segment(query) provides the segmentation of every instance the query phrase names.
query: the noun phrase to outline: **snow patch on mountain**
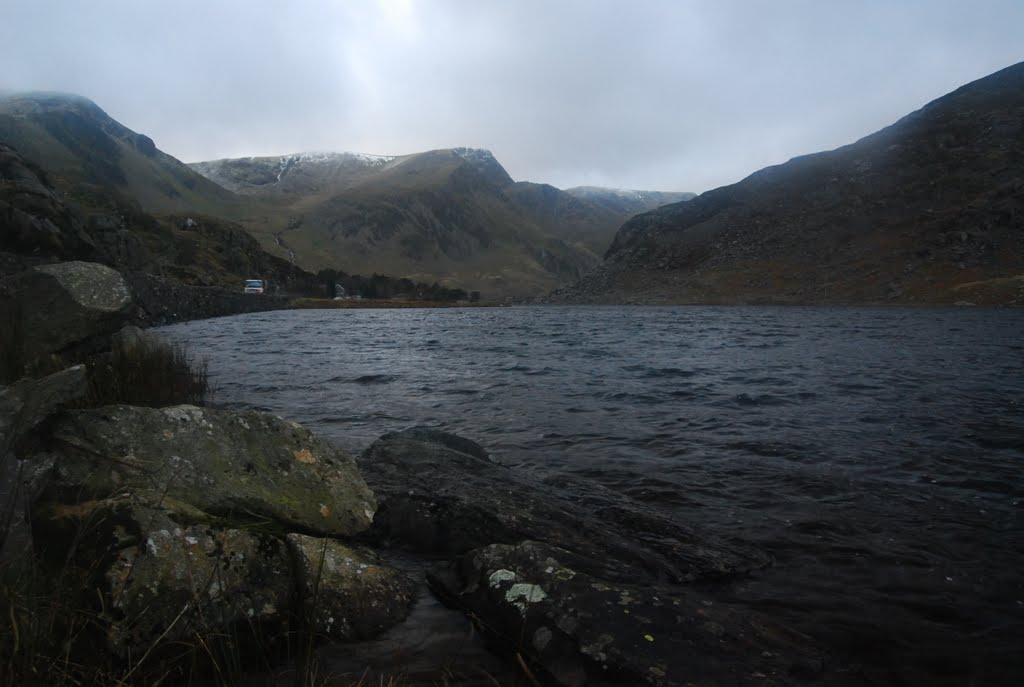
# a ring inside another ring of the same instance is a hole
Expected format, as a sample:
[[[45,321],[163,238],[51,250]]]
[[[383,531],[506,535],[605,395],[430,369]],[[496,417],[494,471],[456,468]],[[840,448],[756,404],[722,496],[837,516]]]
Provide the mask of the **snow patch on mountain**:
[[[451,150],[465,160],[470,162],[481,163],[497,163],[496,159],[490,150],[485,149],[462,147],[451,148]]]

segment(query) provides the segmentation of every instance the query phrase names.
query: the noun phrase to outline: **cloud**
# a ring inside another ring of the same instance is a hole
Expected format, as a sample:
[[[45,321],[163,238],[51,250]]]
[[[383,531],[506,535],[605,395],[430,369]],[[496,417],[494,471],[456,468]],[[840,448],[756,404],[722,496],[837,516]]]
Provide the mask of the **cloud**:
[[[18,0],[6,3],[0,35],[0,88],[67,90],[90,97],[125,125],[152,136],[161,148],[184,160],[316,150],[345,150],[397,154],[456,145],[489,147],[514,177],[566,186],[588,183],[667,190],[706,190],[797,155],[852,142],[966,82],[1021,60],[1018,33],[1024,22],[1024,4],[1014,0],[825,3],[794,0],[775,2],[649,0],[627,3],[596,0],[473,2],[456,0],[355,2],[181,1],[177,2]]]

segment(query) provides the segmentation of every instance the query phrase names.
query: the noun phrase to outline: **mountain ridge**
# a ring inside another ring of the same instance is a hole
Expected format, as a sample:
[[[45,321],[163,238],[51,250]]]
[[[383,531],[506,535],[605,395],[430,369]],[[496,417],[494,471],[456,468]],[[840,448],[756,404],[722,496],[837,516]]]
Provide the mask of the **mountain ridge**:
[[[554,302],[725,303],[1024,303],[1024,66],[1023,62],[963,86],[874,133],[838,149],[805,155],[757,171],[734,184],[708,191],[687,203],[671,204],[633,218],[621,227],[597,270],[550,296]]]
[[[193,162],[190,167],[229,189],[274,203],[289,216],[286,223],[280,219],[250,220],[247,225],[256,236],[272,236],[274,242],[303,257],[315,267],[354,269],[345,259],[372,262],[380,270],[424,279],[433,263],[433,273],[446,281],[486,292],[525,296],[540,295],[558,282],[575,278],[596,264],[617,229],[631,213],[618,208],[608,208],[544,184],[514,181],[488,149],[455,147],[396,156],[375,156],[350,152],[291,153],[286,155]]]
[[[356,153],[309,153],[201,162],[188,166],[158,149],[152,139],[119,123],[88,98],[72,94],[33,92],[0,96],[0,139],[41,165],[61,191],[89,202],[104,187],[139,203],[142,212],[155,214],[198,214],[239,224],[259,241],[264,250],[309,271],[328,269],[361,274],[379,273],[483,293],[491,298],[540,296],[595,266],[618,226],[633,212],[607,207],[529,182],[515,182],[490,151],[478,148],[455,147],[397,156],[374,156]],[[544,200],[547,192],[559,197],[553,205]]]

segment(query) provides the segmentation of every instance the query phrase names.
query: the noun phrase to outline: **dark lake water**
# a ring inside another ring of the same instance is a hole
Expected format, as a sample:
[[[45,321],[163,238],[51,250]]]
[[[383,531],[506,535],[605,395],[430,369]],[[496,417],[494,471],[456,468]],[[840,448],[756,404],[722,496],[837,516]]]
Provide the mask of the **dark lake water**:
[[[539,473],[556,472],[601,482],[626,496],[652,503],[725,536],[759,545],[776,557],[773,568],[720,590],[721,596],[774,616],[860,662],[879,684],[1024,684],[1024,311],[976,309],[669,307],[519,307],[484,309],[287,311],[222,318],[161,328],[161,333],[208,359],[219,406],[265,410],[303,423],[355,453],[386,432],[422,424],[450,430],[480,442],[500,460]]]

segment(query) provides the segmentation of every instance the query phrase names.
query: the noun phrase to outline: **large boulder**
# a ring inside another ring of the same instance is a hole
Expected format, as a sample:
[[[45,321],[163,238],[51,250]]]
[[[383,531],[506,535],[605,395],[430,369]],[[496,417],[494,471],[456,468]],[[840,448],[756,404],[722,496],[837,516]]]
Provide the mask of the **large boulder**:
[[[0,318],[5,324],[6,331],[2,342],[6,350],[7,366],[31,370],[34,364],[50,355],[61,354],[75,347],[108,337],[125,323],[132,308],[132,300],[127,284],[118,272],[104,265],[76,261],[39,266],[0,280]]]
[[[184,405],[160,409],[109,405],[93,409],[68,410],[53,419],[27,443],[36,450],[26,461],[49,473],[32,511],[32,533],[36,550],[47,569],[55,569],[82,594],[77,603],[104,622],[106,647],[123,658],[157,650],[185,662],[193,660],[188,647],[210,646],[225,638],[244,643],[246,654],[302,641],[296,632],[334,640],[357,640],[380,634],[405,618],[415,598],[415,583],[362,548],[337,540],[364,532],[373,518],[375,499],[349,455],[297,425],[263,413],[237,413]],[[136,332],[127,331],[118,345],[146,345]]]
[[[586,685],[787,685],[813,681],[845,685],[839,674],[824,675],[824,658],[805,637],[760,618],[733,610],[686,586],[670,586],[641,583],[610,582],[582,572],[589,562],[568,551],[534,541],[513,545],[494,545],[466,554],[442,574],[432,576],[431,582],[445,597],[472,613],[482,631],[528,666],[532,673],[546,683],[575,687]]]
[[[428,553],[462,553],[495,543],[516,543],[526,540],[542,541],[578,553],[594,573],[608,579],[636,580],[638,575],[676,582],[723,579],[767,566],[771,557],[752,547],[720,540],[707,533],[594,484],[561,478],[539,481],[492,461],[482,447],[467,439],[431,429],[417,428],[384,435],[360,456],[360,467],[381,501],[370,534],[374,541]]]
[[[157,409],[128,406],[109,406],[70,412],[58,419],[52,427],[51,450],[59,456],[45,499],[63,503],[106,498],[125,491],[154,505],[169,497],[236,522],[275,523],[280,529],[340,537],[355,535],[368,527],[374,515],[375,499],[349,455],[295,423],[257,412],[236,413],[192,406],[179,406]]]
[[[338,541],[292,533],[286,539],[296,565],[297,582],[307,620],[316,634],[342,640],[371,638],[378,635],[406,617],[415,598],[415,583],[405,575],[383,564],[369,551],[348,546]]]

